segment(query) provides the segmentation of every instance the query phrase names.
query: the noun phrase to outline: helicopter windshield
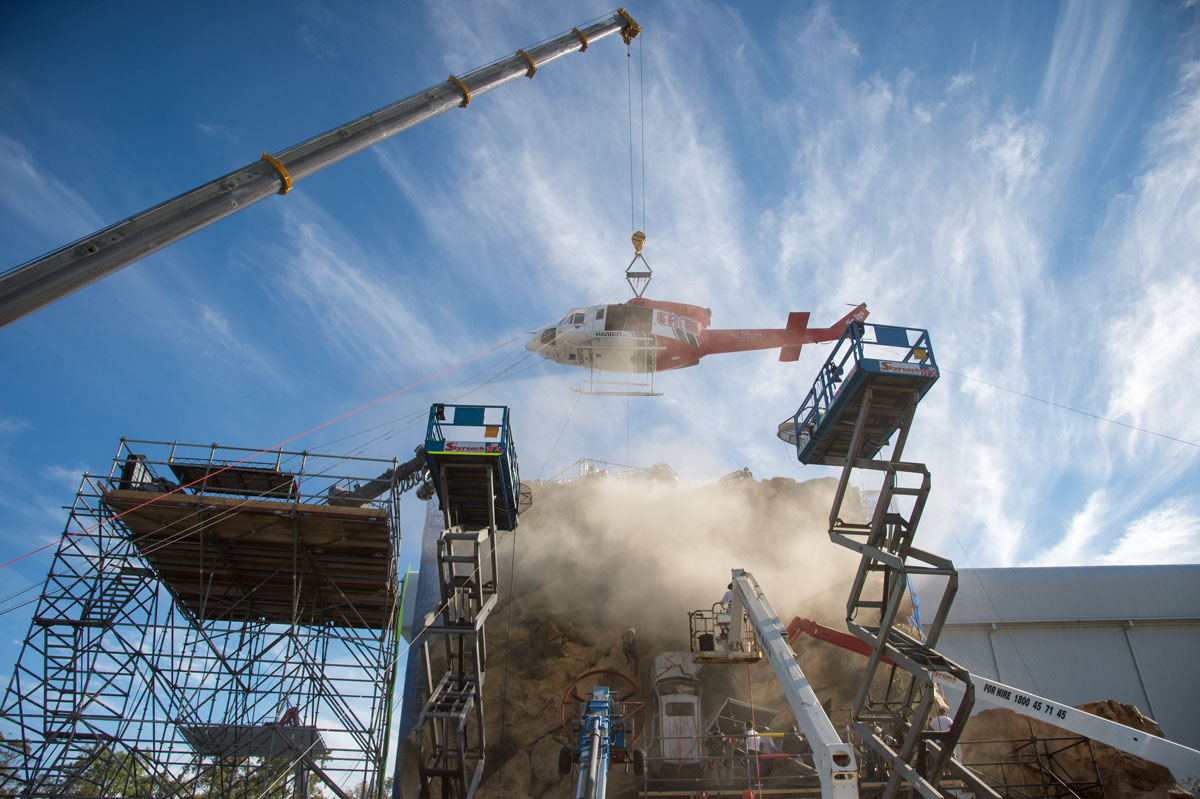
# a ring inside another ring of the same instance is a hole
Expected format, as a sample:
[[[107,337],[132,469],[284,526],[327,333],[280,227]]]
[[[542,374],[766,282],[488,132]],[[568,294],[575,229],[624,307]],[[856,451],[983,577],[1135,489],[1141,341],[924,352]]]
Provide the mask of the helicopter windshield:
[[[618,304],[607,306],[604,330],[609,331],[651,332],[653,308]]]

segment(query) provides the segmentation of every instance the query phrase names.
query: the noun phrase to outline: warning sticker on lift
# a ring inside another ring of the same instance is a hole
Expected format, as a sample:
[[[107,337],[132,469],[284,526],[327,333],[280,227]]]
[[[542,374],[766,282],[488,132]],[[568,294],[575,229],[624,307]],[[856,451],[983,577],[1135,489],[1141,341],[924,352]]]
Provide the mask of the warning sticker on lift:
[[[1022,713],[1028,715],[1028,710],[1032,710],[1049,718],[1062,720],[1067,718],[1068,714],[1065,708],[1042,699],[1030,696],[1009,688],[985,682],[982,686],[982,692],[995,699],[1002,700],[1020,709]]]
[[[923,366],[913,363],[890,361],[879,361],[881,371],[889,373],[895,373],[926,377],[939,377],[937,367]]]
[[[500,444],[477,443],[464,443],[448,441],[444,445],[444,452],[449,453],[469,453],[492,454],[502,454],[503,448]]]

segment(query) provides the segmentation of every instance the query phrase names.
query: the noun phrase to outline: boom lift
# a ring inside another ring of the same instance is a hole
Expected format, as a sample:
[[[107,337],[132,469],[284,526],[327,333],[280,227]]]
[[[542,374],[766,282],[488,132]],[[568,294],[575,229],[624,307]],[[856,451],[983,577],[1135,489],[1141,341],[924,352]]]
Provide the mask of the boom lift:
[[[788,645],[787,631],[752,575],[741,569],[733,569],[732,595],[727,614],[721,609],[689,613],[692,650],[697,661],[708,663],[727,662],[749,662],[765,655],[782,687],[797,721],[813,750],[814,763],[821,783],[822,797],[844,799],[858,796],[858,774],[853,749],[841,740],[805,676]]]
[[[635,684],[620,672],[604,669],[586,672],[570,686],[563,700],[563,727],[574,743],[573,747],[565,747],[560,751],[559,770],[564,775],[570,773],[573,764],[579,765],[573,799],[605,799],[607,776],[612,764],[632,764],[635,775],[641,775],[644,770],[644,754],[633,746],[640,736],[645,705]],[[577,688],[588,680],[624,683],[625,695],[606,684],[591,685],[585,697],[578,696]],[[573,710],[571,717],[567,718],[568,708]]]
[[[1093,714],[972,673],[969,677],[976,688],[975,697],[976,703],[1010,710],[1025,716],[1049,723],[1066,731],[1104,744],[1168,768],[1183,787],[1194,792],[1200,785],[1200,751]],[[858,638],[808,619],[797,617],[788,626],[789,643],[794,643],[801,633],[866,656],[871,654],[870,648]],[[964,687],[953,675],[937,672],[934,679],[944,692],[958,698]],[[885,656],[881,662],[892,663]]]
[[[627,739],[632,739],[631,722],[614,721],[615,709],[617,702],[615,693],[605,686],[593,687],[591,696],[584,704],[578,724],[578,761],[580,766],[574,795],[576,799],[604,799],[607,776],[612,750],[625,748]]]
[[[591,43],[619,32],[627,45],[642,29],[625,10],[620,9],[605,19],[510,56],[459,77],[451,76],[444,82],[273,155],[263,153],[261,159],[0,275],[0,328],[7,325],[178,240],[275,193],[286,194],[296,181],[452,108],[465,107],[475,97],[523,76],[532,78],[539,68],[571,52],[584,52]]]

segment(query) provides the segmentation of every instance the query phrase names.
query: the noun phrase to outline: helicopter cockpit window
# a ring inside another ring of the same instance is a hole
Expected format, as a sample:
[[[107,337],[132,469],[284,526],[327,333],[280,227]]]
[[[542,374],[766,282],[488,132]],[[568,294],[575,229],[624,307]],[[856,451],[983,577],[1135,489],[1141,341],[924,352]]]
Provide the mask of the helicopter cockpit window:
[[[653,309],[648,307],[621,305],[609,305],[605,322],[605,331],[621,331],[650,332],[653,318]]]
[[[674,334],[677,339],[682,342],[694,346],[698,346],[698,341],[695,335],[678,328],[674,328]]]
[[[554,343],[556,336],[556,328],[551,327],[542,331],[540,338],[540,344],[545,345]]]
[[[579,325],[583,324],[586,314],[584,313],[576,313],[572,315],[571,325]]]
[[[596,320],[603,320],[605,316],[605,308],[601,307],[596,310],[595,316]]]

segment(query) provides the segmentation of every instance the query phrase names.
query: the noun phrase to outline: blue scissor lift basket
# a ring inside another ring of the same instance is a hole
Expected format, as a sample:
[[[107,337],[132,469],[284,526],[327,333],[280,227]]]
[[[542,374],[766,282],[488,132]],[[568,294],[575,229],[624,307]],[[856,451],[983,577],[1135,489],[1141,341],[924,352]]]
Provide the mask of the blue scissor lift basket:
[[[426,433],[425,452],[430,474],[449,527],[455,525],[467,530],[483,529],[494,524],[498,530],[514,530],[517,524],[517,505],[520,483],[517,459],[509,425],[509,412],[506,406],[436,404],[431,409]]]
[[[832,541],[860,553],[861,559],[846,605],[846,628],[873,648],[852,710],[856,731],[886,763],[894,764],[882,797],[895,797],[906,780],[922,795],[935,796],[946,771],[978,797],[996,797],[995,792],[951,756],[974,700],[969,672],[934,649],[957,589],[957,573],[950,561],[912,545],[931,485],[926,465],[901,460],[917,404],[940,376],[928,332],[922,329],[852,322],[837,343],[797,412],[778,426],[778,437],[794,445],[801,463],[841,467],[841,474],[829,519],[829,534]],[[945,579],[941,599],[923,640],[916,639],[896,625],[905,604],[910,575],[936,576]],[[967,686],[949,733],[932,733],[927,723],[936,704],[933,673],[950,674]],[[846,502],[852,470],[880,475],[880,487],[868,519],[860,521],[857,501]],[[888,679],[875,679],[885,657],[895,664]],[[887,730],[895,737],[884,738],[879,730]]]
[[[857,457],[874,457],[896,432],[906,432],[906,422],[915,406],[938,378],[939,373],[927,330],[863,323],[850,324],[835,346],[808,395],[794,416],[779,427],[779,438],[796,445],[800,461],[807,464],[842,465],[849,453],[856,431],[863,440]]]

